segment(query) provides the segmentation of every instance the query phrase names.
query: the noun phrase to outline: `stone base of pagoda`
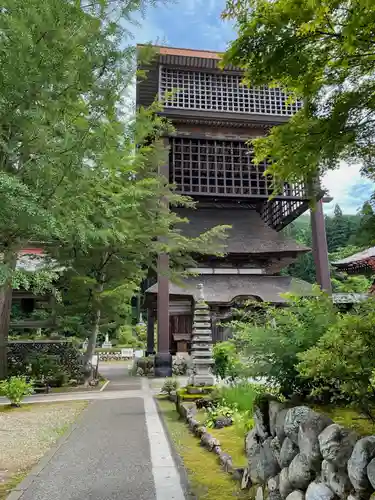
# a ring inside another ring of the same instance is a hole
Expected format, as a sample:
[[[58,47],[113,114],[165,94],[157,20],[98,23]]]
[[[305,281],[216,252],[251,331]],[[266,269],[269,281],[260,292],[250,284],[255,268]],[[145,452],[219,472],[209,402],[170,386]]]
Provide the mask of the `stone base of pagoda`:
[[[197,374],[192,376],[189,380],[189,385],[198,386],[213,386],[215,382],[215,377],[211,374]]]

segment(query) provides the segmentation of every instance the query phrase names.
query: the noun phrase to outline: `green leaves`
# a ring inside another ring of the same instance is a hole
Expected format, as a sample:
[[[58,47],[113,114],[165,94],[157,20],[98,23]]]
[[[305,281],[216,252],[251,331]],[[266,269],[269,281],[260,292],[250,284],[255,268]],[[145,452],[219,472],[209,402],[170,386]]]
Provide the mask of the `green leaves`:
[[[315,346],[303,353],[299,354],[300,363],[298,369],[302,376],[315,384],[315,394],[321,394],[327,386],[336,388],[336,392],[332,394],[332,398],[355,403],[373,418],[372,406],[375,399],[375,388],[373,384],[373,364],[374,350],[373,346],[374,314],[374,300],[368,300],[349,313],[337,316],[337,321],[328,329]]]
[[[288,297],[288,307],[279,308],[263,304],[257,304],[257,310],[251,309],[240,320],[233,323],[235,335],[234,340],[241,350],[248,358],[248,363],[251,375],[257,377],[265,377],[269,382],[278,384],[282,393],[286,396],[296,393],[306,392],[306,382],[301,380],[296,367],[298,363],[298,354],[313,346],[335,320],[336,311],[330,298],[316,290],[316,297],[308,298]]]
[[[372,169],[374,164],[374,104],[375,86],[373,78],[375,51],[373,40],[373,27],[375,20],[375,6],[365,0],[321,0],[313,2],[309,0],[228,0],[224,16],[235,20],[238,34],[237,39],[231,43],[223,59],[223,65],[230,63],[245,69],[245,81],[252,85],[278,85],[305,101],[305,107],[287,123],[271,130],[269,137],[254,141],[256,161],[273,158],[269,171],[277,181],[303,179],[308,182],[317,174],[337,167],[340,161],[363,163],[366,169]]]

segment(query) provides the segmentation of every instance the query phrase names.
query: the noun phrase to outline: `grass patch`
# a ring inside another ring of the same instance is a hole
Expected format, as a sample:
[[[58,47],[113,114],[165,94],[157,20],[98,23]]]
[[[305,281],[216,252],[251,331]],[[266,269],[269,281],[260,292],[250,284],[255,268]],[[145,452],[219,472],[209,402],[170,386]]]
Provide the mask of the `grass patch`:
[[[217,392],[216,396],[220,399],[225,401],[228,406],[236,406],[239,412],[253,412],[253,409],[256,396],[260,393],[261,385],[244,382],[233,386],[221,387]]]
[[[375,423],[355,409],[345,408],[340,407],[322,406],[314,406],[314,409],[318,412],[323,413],[330,417],[334,422],[348,428],[352,429],[362,436],[375,434]]]
[[[49,402],[48,401],[41,403],[25,403],[18,407],[13,407],[9,404],[0,405],[0,413],[7,412],[5,413],[12,412],[16,412],[14,413],[20,412],[31,411],[35,408],[47,408],[52,406],[56,407],[63,406],[77,407],[80,410],[82,410],[88,406],[89,402],[80,400],[74,401],[53,401]]]
[[[29,471],[28,469],[27,471],[23,471],[16,474],[11,477],[10,479],[0,483],[0,500],[5,500],[10,493],[12,489],[13,489],[25,478]]]
[[[247,458],[245,454],[244,447],[244,436],[241,437],[236,431],[234,425],[219,429],[210,429],[208,430],[213,436],[219,440],[223,451],[231,455],[233,465],[237,467],[247,466]]]
[[[247,460],[244,449],[244,443],[245,431],[241,434],[234,425],[220,429],[210,428],[207,431],[219,440],[223,451],[231,455],[234,466],[239,467],[247,465]],[[194,418],[203,425],[206,418],[206,414],[204,410],[200,408],[197,412]]]
[[[185,424],[180,420],[176,411],[173,403],[162,399],[158,399],[158,404],[161,410],[171,437],[177,451],[182,458],[187,471],[193,495],[199,500],[227,500],[232,498],[245,499],[251,500],[255,497],[248,491],[241,491],[238,483],[232,480],[230,476],[221,470],[215,455],[200,447],[199,442],[189,431]]]

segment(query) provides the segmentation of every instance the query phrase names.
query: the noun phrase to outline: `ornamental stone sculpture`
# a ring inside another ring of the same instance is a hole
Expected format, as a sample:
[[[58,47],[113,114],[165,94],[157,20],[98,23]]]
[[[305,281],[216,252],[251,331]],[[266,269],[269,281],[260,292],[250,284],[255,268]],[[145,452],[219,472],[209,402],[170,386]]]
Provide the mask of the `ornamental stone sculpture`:
[[[193,324],[191,353],[193,365],[193,374],[190,379],[189,383],[196,386],[212,386],[214,383],[214,377],[211,372],[211,368],[214,362],[212,355],[212,340],[211,319],[209,307],[205,301],[204,295],[203,284],[197,285],[198,295],[197,299],[195,303]]]

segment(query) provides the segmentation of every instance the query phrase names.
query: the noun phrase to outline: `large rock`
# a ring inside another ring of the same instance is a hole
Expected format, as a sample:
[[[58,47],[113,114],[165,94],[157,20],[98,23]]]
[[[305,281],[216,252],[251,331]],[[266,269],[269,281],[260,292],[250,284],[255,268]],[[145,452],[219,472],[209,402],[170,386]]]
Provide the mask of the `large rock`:
[[[280,443],[277,437],[273,437],[275,438],[271,438],[270,445],[275,458],[279,464],[280,466],[280,452],[281,450]]]
[[[273,454],[271,446],[272,438],[267,438],[259,448],[253,448],[253,455],[248,454],[250,477],[253,483],[258,484],[265,484],[270,477],[277,475],[280,470],[279,464]]]
[[[371,461],[375,456],[375,436],[370,436],[360,439],[355,445],[352,454],[348,462],[348,472],[349,478],[356,492],[363,494],[371,493],[372,487],[367,475],[367,467]]]
[[[270,432],[272,436],[276,436],[276,425],[277,417],[280,411],[284,410],[284,406],[281,402],[271,400],[269,403],[269,424]]]
[[[277,489],[277,491],[269,492],[267,498],[267,500],[282,500],[282,498],[280,493]]]
[[[287,496],[286,500],[305,500],[305,496],[303,492],[299,490],[295,490]]]
[[[290,482],[295,489],[305,490],[312,479],[312,472],[306,457],[301,454],[297,454],[290,464],[289,469],[288,477]]]
[[[278,412],[276,416],[275,431],[276,435],[278,438],[280,443],[282,444],[285,438],[285,433],[284,429],[285,419],[287,414],[289,410],[287,409],[283,409]]]
[[[289,480],[289,473],[288,468],[285,468],[281,470],[279,477],[279,489],[282,499],[286,499],[286,498],[293,490],[294,489]]]
[[[343,468],[338,468],[336,464],[327,460],[323,460],[321,467],[321,478],[324,483],[329,486],[329,487],[339,498],[346,499],[352,488],[346,469],[345,463]]]
[[[339,467],[342,467],[349,459],[352,453],[355,444],[358,439],[358,437],[356,433],[345,428],[340,425],[334,423],[325,428],[318,437],[321,455],[324,459],[334,463]]]
[[[299,450],[297,446],[292,442],[290,438],[285,438],[282,444],[280,452],[279,459],[280,467],[283,468],[288,467],[296,455],[298,454]]]
[[[248,432],[245,438],[245,450],[248,461],[252,457],[256,455],[260,452],[261,446],[260,440],[255,428],[254,428]]]
[[[218,429],[221,429],[225,427],[231,426],[233,423],[233,421],[231,417],[219,416],[215,419],[214,423],[214,427]]]
[[[259,437],[262,441],[266,439],[269,435],[266,425],[264,415],[263,415],[261,410],[259,407],[255,407],[254,413],[253,414],[253,418],[256,431]]]
[[[335,495],[329,487],[323,483],[313,482],[308,486],[306,493],[306,497],[305,495],[306,500],[334,500],[335,496]]]
[[[332,423],[332,420],[326,416],[313,411],[312,411],[306,420],[301,421],[298,432],[298,445],[300,453],[306,457],[311,469],[317,472],[320,470],[320,466],[322,459],[318,437],[323,430]]]
[[[369,463],[367,467],[367,475],[372,487],[375,489],[375,459],[372,459]]]
[[[258,486],[256,495],[255,500],[263,500],[264,496],[263,493],[263,488]]]
[[[268,480],[267,485],[268,491],[270,492],[279,491],[279,475],[272,477]]]
[[[290,438],[294,444],[298,445],[298,434],[300,425],[306,421],[314,412],[309,408],[305,406],[298,406],[288,410],[285,417],[284,428],[285,436]]]
[[[277,476],[270,478],[267,483],[267,487],[268,493],[267,500],[282,500],[282,498],[279,489],[279,475],[278,474]]]

